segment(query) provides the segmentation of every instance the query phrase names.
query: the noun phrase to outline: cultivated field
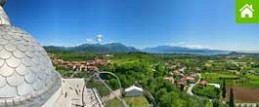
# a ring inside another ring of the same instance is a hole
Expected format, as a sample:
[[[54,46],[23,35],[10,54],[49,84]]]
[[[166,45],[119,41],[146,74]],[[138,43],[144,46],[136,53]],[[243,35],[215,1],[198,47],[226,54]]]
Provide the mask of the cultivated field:
[[[252,88],[246,88],[238,87],[234,86],[233,88],[232,86],[234,93],[234,95],[236,102],[259,102],[259,88],[255,89],[257,88],[250,89]],[[227,99],[229,99],[229,93],[227,93]],[[231,87],[227,87],[228,92],[229,92],[230,88]]]

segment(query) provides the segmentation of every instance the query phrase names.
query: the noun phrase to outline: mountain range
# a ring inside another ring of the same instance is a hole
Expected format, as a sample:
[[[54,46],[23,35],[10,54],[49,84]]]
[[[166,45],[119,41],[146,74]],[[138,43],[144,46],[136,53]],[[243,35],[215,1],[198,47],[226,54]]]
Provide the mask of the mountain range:
[[[105,53],[112,53],[131,52],[140,52],[153,53],[162,54],[160,53],[167,54],[176,53],[191,54],[210,55],[224,54],[228,54],[231,52],[229,51],[218,50],[204,49],[196,49],[183,47],[169,46],[161,46],[146,48],[141,50],[134,47],[123,45],[125,44],[119,43],[111,43],[107,44],[83,44],[78,46],[70,47],[49,46],[45,46],[43,47],[47,50],[56,50],[71,51],[86,52]]]
[[[47,50],[61,50],[65,51],[67,50],[71,51],[86,52],[104,53],[112,53],[129,52],[139,52],[139,50],[133,47],[127,46],[123,45],[125,44],[117,43],[111,43],[107,44],[83,44],[78,46],[72,47],[67,47],[51,46],[45,46],[43,47]]]
[[[147,48],[143,49],[144,52],[151,53],[162,53],[166,54],[175,53],[192,54],[208,55],[213,55],[224,54],[228,54],[231,52],[229,51],[218,50],[206,49],[197,49],[184,47],[170,46],[159,46],[155,47]]]

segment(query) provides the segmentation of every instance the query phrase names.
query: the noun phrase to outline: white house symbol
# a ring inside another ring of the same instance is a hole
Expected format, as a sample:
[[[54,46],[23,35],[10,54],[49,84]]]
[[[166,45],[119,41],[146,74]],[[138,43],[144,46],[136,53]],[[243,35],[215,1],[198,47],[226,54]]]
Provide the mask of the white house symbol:
[[[241,14],[241,18],[246,18],[248,15],[249,18],[253,18],[253,14],[254,10],[252,5],[249,5],[247,4],[243,6],[240,10]]]

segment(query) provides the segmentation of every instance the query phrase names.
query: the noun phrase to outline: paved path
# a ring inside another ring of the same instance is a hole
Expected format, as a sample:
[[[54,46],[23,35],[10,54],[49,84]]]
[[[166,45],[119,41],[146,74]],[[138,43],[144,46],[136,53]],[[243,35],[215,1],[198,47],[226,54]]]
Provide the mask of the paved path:
[[[198,85],[201,79],[201,74],[199,73],[195,74],[199,76],[199,78],[197,82],[193,84],[190,84],[190,85],[187,90],[187,94],[192,95],[193,95],[192,88],[193,90],[193,87],[197,85],[197,83]]]

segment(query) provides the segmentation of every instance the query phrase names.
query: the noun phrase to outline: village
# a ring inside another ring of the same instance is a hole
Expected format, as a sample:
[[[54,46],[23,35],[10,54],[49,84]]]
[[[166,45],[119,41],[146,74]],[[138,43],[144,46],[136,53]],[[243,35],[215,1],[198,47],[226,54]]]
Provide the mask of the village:
[[[83,61],[65,61],[61,59],[54,59],[53,62],[53,64],[55,64],[61,67],[63,67],[67,69],[70,69],[74,71],[86,72],[89,71],[96,71],[100,70],[98,68],[98,66],[105,66],[112,63],[111,61],[104,60],[100,59],[96,59]]]

